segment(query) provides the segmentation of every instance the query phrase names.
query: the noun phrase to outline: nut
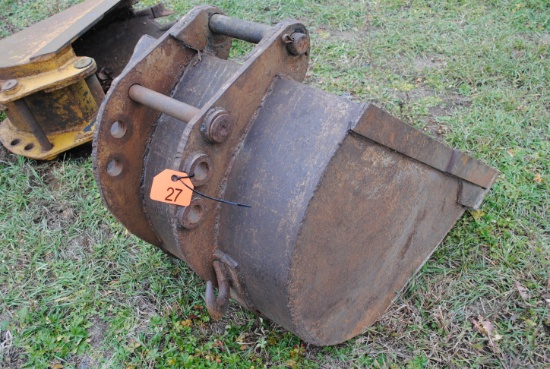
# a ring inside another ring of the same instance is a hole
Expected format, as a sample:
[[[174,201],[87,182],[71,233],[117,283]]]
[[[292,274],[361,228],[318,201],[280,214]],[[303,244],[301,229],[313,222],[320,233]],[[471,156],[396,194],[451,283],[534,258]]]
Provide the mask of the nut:
[[[309,35],[299,32],[295,32],[290,35],[286,34],[283,35],[283,40],[287,45],[287,50],[292,54],[297,56],[305,54],[309,51],[310,44]]]
[[[201,131],[203,134],[206,140],[212,143],[221,143],[225,142],[230,135],[233,129],[233,119],[229,113],[222,108],[213,108],[208,112],[206,117],[201,127]]]
[[[80,59],[74,63],[74,67],[78,69],[83,69],[89,66],[93,63],[93,59],[89,57],[85,57]]]

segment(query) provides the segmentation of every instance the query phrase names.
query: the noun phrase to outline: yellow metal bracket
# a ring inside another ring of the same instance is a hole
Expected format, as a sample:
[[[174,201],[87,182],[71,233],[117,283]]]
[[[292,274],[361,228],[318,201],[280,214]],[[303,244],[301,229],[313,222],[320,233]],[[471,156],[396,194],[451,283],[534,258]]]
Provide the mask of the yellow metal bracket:
[[[95,73],[104,68],[110,79],[115,78],[129,59],[136,44],[142,35],[147,34],[158,37],[164,32],[161,25],[155,22],[154,18],[170,14],[161,4],[149,9],[137,11],[132,8],[133,0],[87,0],[0,41],[0,110],[4,110],[7,117],[0,125],[0,142],[13,153],[40,160],[50,160],[67,150],[92,140],[95,129],[96,114],[110,82],[102,85]]]

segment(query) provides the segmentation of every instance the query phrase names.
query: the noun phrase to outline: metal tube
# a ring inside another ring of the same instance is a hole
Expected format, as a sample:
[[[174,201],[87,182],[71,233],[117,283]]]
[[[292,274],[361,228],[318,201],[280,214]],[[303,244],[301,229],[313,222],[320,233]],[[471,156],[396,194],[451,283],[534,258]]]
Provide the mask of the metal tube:
[[[18,112],[29,128],[41,146],[43,151],[50,151],[53,147],[52,143],[49,141],[45,133],[39,123],[30,109],[24,99],[14,101],[14,103]]]
[[[93,74],[88,77],[85,80],[86,83],[98,108],[101,104],[105,96],[105,94],[101,85],[96,75],[94,74]]]
[[[249,21],[229,17],[219,14],[215,14],[210,17],[209,23],[209,27],[212,32],[239,39],[256,44],[260,42],[264,35],[268,32],[271,27],[266,25]]]
[[[130,87],[129,92],[129,97],[134,101],[161,112],[184,122],[188,122],[192,120],[194,116],[198,114],[200,110],[192,106],[152,90],[137,84]]]

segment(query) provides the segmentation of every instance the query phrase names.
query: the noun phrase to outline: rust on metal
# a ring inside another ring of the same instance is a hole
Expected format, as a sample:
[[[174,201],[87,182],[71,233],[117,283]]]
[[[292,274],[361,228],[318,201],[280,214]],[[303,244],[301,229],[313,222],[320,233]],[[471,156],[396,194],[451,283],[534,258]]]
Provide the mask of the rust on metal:
[[[26,102],[22,99],[14,102],[16,108],[19,112],[21,116],[28,126],[33,135],[35,136],[43,151],[47,151],[51,150],[53,146],[42,129],[40,125],[36,119],[34,115],[30,110]]]
[[[0,140],[5,147],[14,153],[41,160],[49,160],[69,149],[92,140],[97,112],[112,79],[118,76],[128,61],[138,40],[145,34],[159,38],[164,32],[161,26],[152,19],[167,13],[161,5],[149,9],[155,14],[135,12],[131,0],[87,0],[0,41],[0,83],[3,87],[0,96],[0,105],[4,106],[7,118],[0,126]]]
[[[218,296],[216,297],[214,293],[214,286],[212,281],[208,280],[206,286],[205,300],[207,309],[211,317],[216,321],[221,319],[226,312],[229,302],[230,293],[229,284],[222,269],[220,261],[216,260],[213,263],[216,276],[216,283],[218,287]]]
[[[94,172],[103,198],[109,209],[124,225],[130,231],[148,242],[159,246],[177,257],[184,258],[183,254],[177,248],[161,242],[151,224],[143,203],[143,197],[140,186],[128,186],[129,183],[140,183],[144,169],[144,161],[148,142],[154,129],[160,130],[155,123],[160,114],[156,111],[133,101],[127,96],[131,85],[138,84],[165,95],[169,95],[187,67],[191,65],[199,50],[184,46],[180,41],[188,35],[209,35],[208,20],[211,15],[221,11],[213,7],[201,7],[193,10],[156,41],[149,45],[150,53],[136,53],[120,76],[112,86],[108,94],[108,103],[103,104],[99,112],[98,121],[99,125],[94,138]],[[207,39],[197,40],[195,45],[203,50],[207,49],[222,59],[228,57],[230,42],[228,38],[212,37]],[[117,122],[122,122],[127,128],[123,137],[117,138],[111,134],[111,126]],[[181,138],[182,121],[176,120],[179,128],[169,133],[169,138]],[[111,166],[120,167],[120,172],[114,179],[107,170]],[[167,141],[161,151],[172,149]],[[165,156],[173,156],[175,152],[166,152]],[[176,223],[176,217],[173,213],[171,219]],[[193,44],[192,39],[184,44]],[[198,106],[191,102],[187,104]]]
[[[208,182],[211,177],[212,173],[212,162],[207,154],[201,152],[197,152],[187,157],[187,158],[182,167],[184,172],[191,176],[191,181],[195,187],[199,187],[203,185]]]
[[[233,129],[233,119],[230,114],[221,108],[215,108],[210,110],[203,123],[201,130],[205,138],[212,143],[222,143],[226,141],[230,135]]]
[[[200,225],[205,215],[208,211],[208,207],[205,200],[199,197],[194,197],[188,206],[178,209],[177,218],[180,226],[186,229],[191,229],[195,228]]]
[[[107,207],[133,233],[188,263],[206,283],[206,305],[214,320],[224,315],[230,297],[251,311],[275,321],[310,344],[333,345],[356,336],[378,319],[391,303],[396,294],[425,262],[467,207],[478,207],[499,174],[493,169],[463,153],[438,142],[373,105],[357,103],[303,84],[309,58],[309,33],[303,24],[289,20],[270,27],[223,16],[218,8],[198,6],[169,30],[165,35],[135,54],[127,68],[115,81],[101,109],[94,145],[94,172]],[[155,175],[167,169],[186,172],[203,195],[251,206],[246,208],[214,202],[197,194],[189,206],[183,207],[150,199],[148,195]],[[227,35],[257,43],[242,65],[227,59],[231,40]]]
[[[290,53],[294,55],[301,55],[309,52],[310,45],[309,36],[305,34],[299,32],[295,32],[290,35],[286,34],[282,36],[283,42],[287,43],[287,48]]]

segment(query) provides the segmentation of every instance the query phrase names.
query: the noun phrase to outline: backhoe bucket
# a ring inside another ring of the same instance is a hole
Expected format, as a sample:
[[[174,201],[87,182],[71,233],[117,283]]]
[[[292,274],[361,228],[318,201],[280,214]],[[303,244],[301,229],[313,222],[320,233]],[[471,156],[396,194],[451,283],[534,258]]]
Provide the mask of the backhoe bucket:
[[[0,40],[0,109],[5,110],[7,117],[0,126],[0,142],[13,153],[40,160],[50,160],[67,150],[92,140],[97,111],[112,80],[119,75],[133,53],[135,45],[144,34],[159,38],[165,31],[154,19],[171,13],[161,5],[138,11],[132,8],[133,0],[87,0],[4,39]]]
[[[230,297],[248,309],[278,323],[307,342],[318,345],[337,344],[358,335],[381,316],[404,285],[423,264],[466,209],[478,207],[498,174],[495,170],[461,152],[453,150],[372,105],[354,102],[300,83],[306,74],[309,55],[309,35],[304,25],[290,20],[271,27],[226,17],[216,7],[197,7],[144,51],[136,54],[109,92],[101,108],[95,141],[94,170],[105,204],[131,232],[187,263],[206,282],[206,306],[214,319],[222,317]],[[227,59],[231,36],[258,43],[242,65]],[[177,195],[193,188],[189,203],[177,205]]]

